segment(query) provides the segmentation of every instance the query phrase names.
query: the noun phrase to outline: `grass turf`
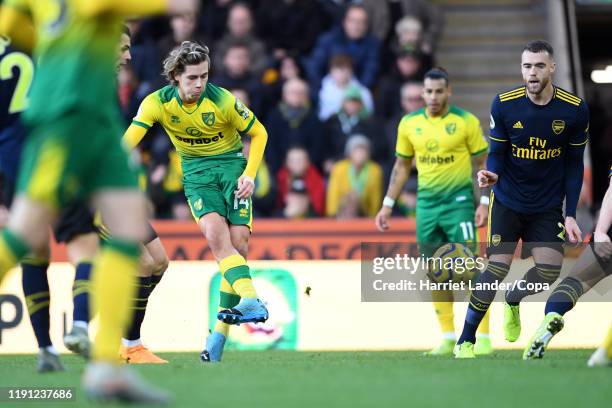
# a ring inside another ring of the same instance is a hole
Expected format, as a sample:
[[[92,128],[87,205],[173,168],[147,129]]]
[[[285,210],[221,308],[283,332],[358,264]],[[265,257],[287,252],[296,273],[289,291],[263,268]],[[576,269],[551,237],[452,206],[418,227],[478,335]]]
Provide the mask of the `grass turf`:
[[[521,361],[521,351],[501,351],[490,357],[467,361],[448,358],[423,357],[420,352],[295,352],[276,351],[260,352],[226,352],[223,364],[207,365],[200,363],[197,353],[161,353],[171,364],[164,366],[133,366],[147,379],[172,391],[174,395],[174,406],[181,407],[332,407],[467,407],[471,408],[530,407],[605,407],[612,401],[612,368],[588,369],[585,364],[592,350],[551,350],[542,361]],[[67,372],[40,375],[35,372],[36,357],[32,355],[0,355],[0,387],[77,387],[75,402],[41,403],[35,405],[70,407],[88,406],[78,387],[84,362],[72,355],[62,356]],[[4,406],[34,406],[24,402],[13,404],[0,403]]]

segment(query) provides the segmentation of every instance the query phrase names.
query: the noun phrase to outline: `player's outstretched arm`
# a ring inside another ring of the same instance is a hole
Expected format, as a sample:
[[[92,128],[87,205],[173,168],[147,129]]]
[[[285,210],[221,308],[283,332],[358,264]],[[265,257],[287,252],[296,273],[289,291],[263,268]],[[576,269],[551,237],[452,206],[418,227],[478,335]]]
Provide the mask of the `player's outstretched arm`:
[[[251,145],[247,164],[245,169],[238,181],[238,189],[236,193],[237,198],[241,199],[250,197],[253,193],[255,187],[254,182],[259,167],[263,158],[268,136],[265,127],[256,119],[253,125],[247,134],[251,139]]]
[[[133,150],[140,142],[144,137],[148,131],[143,127],[132,123],[128,128],[125,133],[122,140],[126,148],[129,151]]]
[[[397,157],[391,173],[389,185],[387,192],[382,204],[381,208],[376,216],[375,221],[378,230],[383,231],[387,230],[389,227],[388,220],[391,215],[394,204],[401,191],[408,179],[410,174],[412,163],[412,158]]]

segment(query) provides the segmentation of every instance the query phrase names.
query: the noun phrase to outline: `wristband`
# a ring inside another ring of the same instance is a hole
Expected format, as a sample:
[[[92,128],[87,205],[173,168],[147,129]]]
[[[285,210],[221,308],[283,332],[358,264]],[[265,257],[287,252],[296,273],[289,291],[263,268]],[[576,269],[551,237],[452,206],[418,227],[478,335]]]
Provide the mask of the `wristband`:
[[[393,208],[395,203],[395,200],[388,196],[385,196],[383,201],[382,205],[391,208]]]
[[[484,195],[480,197],[480,204],[489,206],[490,201],[489,197],[485,195]]]

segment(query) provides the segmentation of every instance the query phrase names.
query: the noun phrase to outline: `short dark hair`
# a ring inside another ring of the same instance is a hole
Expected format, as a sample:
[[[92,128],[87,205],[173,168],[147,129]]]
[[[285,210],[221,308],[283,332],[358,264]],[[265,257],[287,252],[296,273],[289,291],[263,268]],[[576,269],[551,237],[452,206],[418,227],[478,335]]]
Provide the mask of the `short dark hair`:
[[[446,85],[448,86],[449,82],[449,77],[448,73],[444,68],[440,67],[434,67],[425,73],[424,78],[425,79],[429,78],[435,80],[442,79],[444,80]]]
[[[337,53],[331,57],[329,64],[330,65],[330,69],[333,68],[346,68],[353,69],[353,61],[350,55],[345,53]]]
[[[131,38],[131,32],[128,26],[127,25],[123,25],[122,29],[122,33],[126,35]]]
[[[526,44],[524,48],[523,47],[523,52],[528,51],[534,53],[547,52],[551,58],[554,56],[553,46],[552,48],[551,44],[544,40],[535,40]]]

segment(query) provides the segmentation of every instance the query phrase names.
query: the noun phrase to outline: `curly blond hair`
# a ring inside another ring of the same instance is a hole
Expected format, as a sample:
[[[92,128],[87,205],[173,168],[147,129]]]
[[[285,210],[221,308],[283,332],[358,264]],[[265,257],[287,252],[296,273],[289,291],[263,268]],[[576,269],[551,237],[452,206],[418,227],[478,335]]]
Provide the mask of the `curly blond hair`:
[[[180,46],[172,50],[163,62],[163,76],[173,85],[177,87],[178,83],[174,78],[175,75],[180,75],[185,71],[185,67],[189,65],[196,65],[206,61],[210,69],[210,59],[208,47],[192,41],[183,41]]]

